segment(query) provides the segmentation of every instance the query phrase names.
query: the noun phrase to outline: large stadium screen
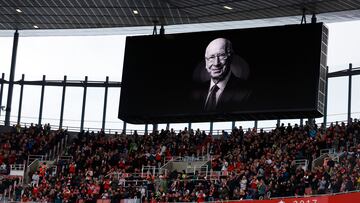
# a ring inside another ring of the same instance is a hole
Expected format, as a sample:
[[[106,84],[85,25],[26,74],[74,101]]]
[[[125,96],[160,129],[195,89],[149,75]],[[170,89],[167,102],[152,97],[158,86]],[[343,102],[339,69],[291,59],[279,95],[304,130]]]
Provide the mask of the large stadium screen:
[[[325,80],[326,74],[327,28],[321,23],[316,24],[296,25],[230,30],[164,35],[134,36],[126,38],[126,43],[119,111],[119,118],[130,123],[152,123],[249,120],[319,117],[323,112]]]

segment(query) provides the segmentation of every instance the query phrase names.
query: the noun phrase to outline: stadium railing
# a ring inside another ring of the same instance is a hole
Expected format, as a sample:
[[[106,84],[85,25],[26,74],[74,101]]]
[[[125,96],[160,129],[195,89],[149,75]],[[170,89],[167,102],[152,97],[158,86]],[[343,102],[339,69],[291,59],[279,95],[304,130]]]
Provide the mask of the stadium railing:
[[[207,134],[211,133],[211,135],[216,136],[214,137],[222,135],[222,131],[230,132],[234,129],[215,129],[211,132],[210,130],[200,130],[203,131]],[[120,128],[119,129],[115,128],[111,128],[113,129],[106,129],[103,131],[107,134],[112,134],[110,135],[116,134],[120,134],[124,133],[124,130]],[[139,135],[143,135],[147,132],[145,130],[137,129],[126,129],[125,134],[129,135],[134,134],[135,130]],[[72,126],[64,126],[63,124],[62,129],[68,130],[66,131],[70,132],[80,132],[80,127]],[[99,128],[85,127],[84,126],[84,131],[95,132],[99,132],[104,129]],[[27,127],[34,123],[23,122],[19,122],[20,126],[23,127]],[[265,131],[270,131],[276,128],[274,127],[261,127],[263,128],[258,128],[258,130],[262,129]],[[61,128],[57,125],[51,125],[52,130],[53,129],[59,129]],[[9,124],[13,126],[18,124],[18,123],[13,121]],[[0,123],[4,124],[4,120],[1,120]],[[148,133],[152,132],[152,130],[148,130]],[[246,130],[248,129],[243,129]]]

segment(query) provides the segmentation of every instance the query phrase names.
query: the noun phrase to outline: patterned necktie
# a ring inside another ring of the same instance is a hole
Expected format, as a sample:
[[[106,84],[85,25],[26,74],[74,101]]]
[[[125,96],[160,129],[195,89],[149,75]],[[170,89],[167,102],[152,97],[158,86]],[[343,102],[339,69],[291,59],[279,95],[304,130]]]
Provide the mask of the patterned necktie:
[[[205,110],[207,111],[211,111],[216,110],[216,93],[219,89],[219,87],[215,84],[211,89],[211,91],[205,106]]]

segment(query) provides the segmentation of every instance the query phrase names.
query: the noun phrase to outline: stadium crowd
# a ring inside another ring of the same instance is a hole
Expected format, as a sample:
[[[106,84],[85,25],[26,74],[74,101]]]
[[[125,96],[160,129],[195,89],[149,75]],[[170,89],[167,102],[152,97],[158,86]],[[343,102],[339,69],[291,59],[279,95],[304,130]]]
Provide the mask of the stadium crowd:
[[[67,131],[65,130],[52,131],[50,124],[40,125],[35,125],[31,124],[29,127],[22,128],[18,125],[13,126],[12,131],[8,132],[9,131],[1,132],[0,135],[0,195],[1,197],[5,190],[15,182],[19,182],[19,178],[16,176],[9,176],[10,170],[10,165],[19,164],[24,164],[27,160],[29,155],[44,155],[50,151],[53,147],[67,135]]]
[[[166,130],[156,131],[147,135],[139,135],[135,132],[132,136],[121,134],[113,136],[107,135],[103,132],[82,132],[73,140],[64,153],[73,158],[70,160],[58,160],[55,167],[49,167],[45,164],[41,164],[38,171],[31,175],[31,183],[25,186],[19,185],[14,189],[14,200],[35,201],[73,202],[80,200],[92,202],[98,199],[108,199],[112,202],[117,202],[121,199],[131,199],[135,198],[150,202],[176,202],[252,199],[266,199],[275,197],[296,196],[343,192],[360,189],[360,143],[360,122],[356,120],[348,125],[341,123],[334,123],[325,129],[314,124],[279,126],[269,132],[253,129],[244,130],[240,127],[228,132],[223,131],[221,136],[217,137],[200,130],[195,131],[186,129],[179,132],[172,130]],[[141,174],[143,166],[159,168],[167,161],[174,157],[188,157],[194,159],[206,155],[211,155],[208,173],[197,171],[191,174],[184,171],[172,171],[155,175],[151,173]],[[327,156],[319,166],[312,167],[312,161],[321,155],[319,150],[333,148],[337,156]],[[308,167],[300,166],[295,161],[300,159],[305,159],[309,161]],[[45,147],[35,147],[39,152],[45,151]],[[16,140],[24,140],[20,135]]]
[[[50,124],[40,125],[31,125],[22,129],[19,124],[13,127],[13,132],[5,132],[1,133],[0,138],[0,174],[6,175],[9,173],[9,169],[10,165],[17,164],[23,164],[27,160],[28,156],[33,154],[40,155],[44,155],[50,151],[66,134],[66,130],[51,131],[51,127]]]

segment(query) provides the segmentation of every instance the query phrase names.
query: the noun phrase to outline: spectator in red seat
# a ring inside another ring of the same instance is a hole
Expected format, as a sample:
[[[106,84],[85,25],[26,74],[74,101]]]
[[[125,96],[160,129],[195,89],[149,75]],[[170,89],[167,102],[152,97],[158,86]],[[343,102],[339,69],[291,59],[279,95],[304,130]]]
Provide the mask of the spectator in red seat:
[[[199,190],[201,191],[197,192],[196,197],[197,195],[197,202],[205,202],[206,194],[204,194],[203,190]]]
[[[75,162],[72,162],[69,166],[69,173],[74,175],[76,171],[76,166]]]

